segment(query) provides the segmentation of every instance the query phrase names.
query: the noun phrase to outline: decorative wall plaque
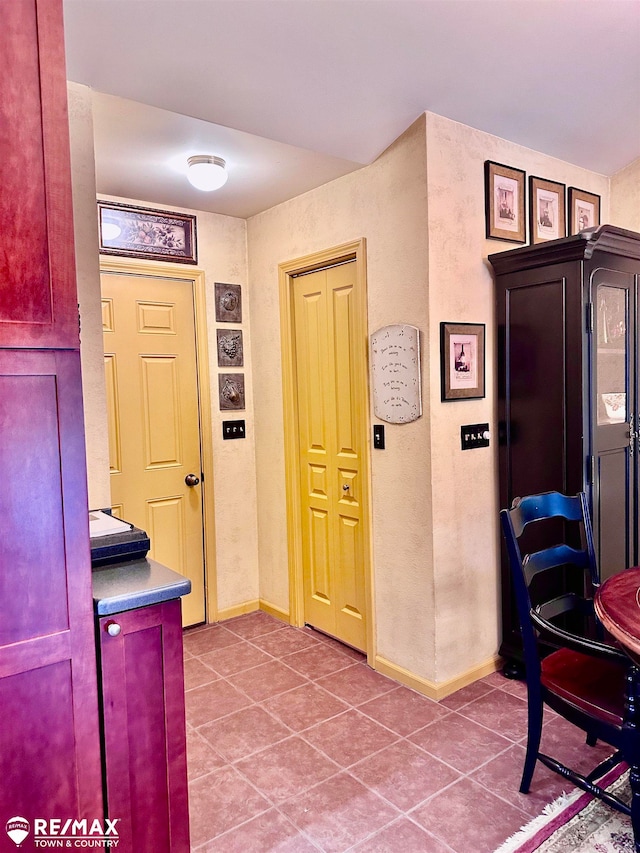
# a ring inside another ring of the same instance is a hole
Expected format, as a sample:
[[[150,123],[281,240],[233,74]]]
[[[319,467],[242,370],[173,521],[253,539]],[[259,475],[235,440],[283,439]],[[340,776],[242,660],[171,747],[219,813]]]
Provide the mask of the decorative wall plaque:
[[[415,326],[403,324],[384,326],[371,335],[371,342],[374,413],[376,417],[390,423],[407,423],[415,420],[422,415],[420,364],[419,331]]]
[[[243,334],[241,330],[237,329],[216,329],[217,338],[218,366],[222,367],[226,366],[239,367],[243,367]]]
[[[225,322],[242,323],[241,285],[219,283],[215,282],[215,289],[216,322]]]
[[[218,375],[219,391],[219,405],[221,410],[245,410],[245,397],[244,374],[229,374],[223,373]]]

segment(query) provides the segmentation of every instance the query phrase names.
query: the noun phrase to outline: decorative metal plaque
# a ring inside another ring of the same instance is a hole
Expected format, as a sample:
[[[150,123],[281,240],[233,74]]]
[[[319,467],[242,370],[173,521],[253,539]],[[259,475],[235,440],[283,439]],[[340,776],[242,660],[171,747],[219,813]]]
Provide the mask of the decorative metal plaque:
[[[243,355],[243,335],[242,330],[236,329],[216,329],[217,340],[218,360],[218,366],[223,367],[239,367],[244,366]]]
[[[221,410],[245,410],[245,395],[244,374],[232,374],[222,373],[218,375],[219,393],[219,405]]]
[[[229,284],[216,282],[214,285],[215,295],[216,321],[223,322],[242,323],[242,315],[241,285]]]
[[[422,416],[419,329],[413,325],[400,324],[384,326],[371,335],[371,353],[374,411],[375,417],[390,423],[409,423]]]

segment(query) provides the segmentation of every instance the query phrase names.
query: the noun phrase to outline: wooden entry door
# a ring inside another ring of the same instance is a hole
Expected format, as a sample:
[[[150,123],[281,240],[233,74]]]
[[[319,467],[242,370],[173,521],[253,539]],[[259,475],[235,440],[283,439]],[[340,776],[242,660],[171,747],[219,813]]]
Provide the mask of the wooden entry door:
[[[184,625],[190,625],[205,621],[205,596],[199,411],[193,295],[190,282],[151,276],[102,273],[102,298],[111,477],[111,494],[114,513],[148,532],[151,542],[150,556],[189,578],[192,583],[192,592],[182,600]]]
[[[367,643],[365,576],[367,563],[368,533],[364,519],[366,515],[367,489],[363,458],[366,445],[366,326],[355,291],[357,286],[356,261],[342,264],[293,277],[293,314],[300,479],[304,605],[304,621],[354,647],[365,650]]]

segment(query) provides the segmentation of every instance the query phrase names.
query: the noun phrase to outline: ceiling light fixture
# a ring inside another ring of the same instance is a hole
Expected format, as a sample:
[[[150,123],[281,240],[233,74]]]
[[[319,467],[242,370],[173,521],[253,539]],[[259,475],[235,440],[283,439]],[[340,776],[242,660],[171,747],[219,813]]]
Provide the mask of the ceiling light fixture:
[[[228,178],[225,160],[219,157],[206,155],[196,155],[188,158],[188,169],[187,176],[190,183],[196,188],[203,191],[210,191],[217,190],[225,184]]]

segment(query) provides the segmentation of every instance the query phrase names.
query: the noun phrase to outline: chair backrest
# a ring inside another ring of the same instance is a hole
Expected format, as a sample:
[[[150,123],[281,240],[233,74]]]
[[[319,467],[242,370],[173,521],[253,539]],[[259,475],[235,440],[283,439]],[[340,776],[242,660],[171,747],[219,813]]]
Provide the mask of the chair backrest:
[[[584,598],[584,593],[590,593],[599,583],[591,525],[586,495],[582,492],[575,496],[567,496],[554,491],[515,499],[511,508],[502,510],[500,514],[510,565],[523,641],[528,678],[540,669],[536,628],[565,614],[577,612],[586,617],[591,616],[590,602]],[[519,541],[528,524],[555,518],[579,523],[581,547],[574,547],[566,542],[561,542],[531,553],[522,554]],[[549,600],[537,603],[532,607],[530,589],[534,580],[547,572],[565,571],[569,567],[573,567],[584,574],[582,595],[575,592],[565,592]]]

